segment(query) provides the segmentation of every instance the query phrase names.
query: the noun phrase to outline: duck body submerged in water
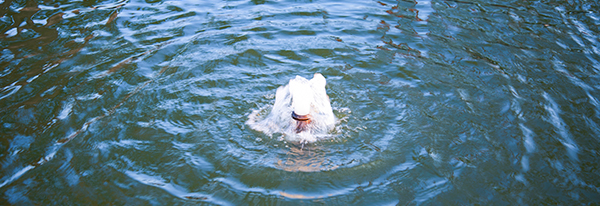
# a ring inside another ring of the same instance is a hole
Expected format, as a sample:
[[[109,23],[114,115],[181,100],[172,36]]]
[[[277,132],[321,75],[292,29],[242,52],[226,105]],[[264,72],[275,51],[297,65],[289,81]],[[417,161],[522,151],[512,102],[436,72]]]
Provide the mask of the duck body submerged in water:
[[[290,141],[298,141],[302,143],[314,142],[329,135],[326,134],[334,127],[335,119],[325,87],[326,83],[325,77],[319,73],[316,73],[311,80],[298,76],[290,80],[288,84],[280,87],[277,89],[275,102],[270,112],[265,118],[261,119],[258,114],[261,111],[256,111],[249,115],[248,125],[255,130],[263,132],[269,135],[276,133],[280,133],[284,134],[285,138]]]

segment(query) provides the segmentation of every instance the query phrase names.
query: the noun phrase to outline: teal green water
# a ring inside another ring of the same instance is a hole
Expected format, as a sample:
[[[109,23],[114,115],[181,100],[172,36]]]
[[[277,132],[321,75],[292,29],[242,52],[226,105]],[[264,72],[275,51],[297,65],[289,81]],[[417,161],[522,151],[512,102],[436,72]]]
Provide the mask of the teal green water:
[[[2,0],[0,10],[0,205],[415,205],[592,205],[600,203],[600,37],[600,4],[596,1],[457,1],[443,0],[338,2],[333,0],[261,1],[137,1],[24,1]],[[327,89],[337,121],[330,138],[300,147],[294,142],[280,140],[281,134],[270,136],[251,129],[245,122],[254,110],[267,110],[275,101],[275,90],[297,75],[309,78],[317,71],[327,77]]]

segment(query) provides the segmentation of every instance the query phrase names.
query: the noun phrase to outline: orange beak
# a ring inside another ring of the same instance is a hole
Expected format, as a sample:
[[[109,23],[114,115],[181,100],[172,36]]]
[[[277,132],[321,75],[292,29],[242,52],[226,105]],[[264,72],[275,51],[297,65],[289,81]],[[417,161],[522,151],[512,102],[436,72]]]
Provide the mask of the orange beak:
[[[294,112],[292,112],[292,118],[297,121],[296,133],[299,133],[307,129],[308,125],[311,121],[311,117],[309,114],[305,115],[298,115]]]

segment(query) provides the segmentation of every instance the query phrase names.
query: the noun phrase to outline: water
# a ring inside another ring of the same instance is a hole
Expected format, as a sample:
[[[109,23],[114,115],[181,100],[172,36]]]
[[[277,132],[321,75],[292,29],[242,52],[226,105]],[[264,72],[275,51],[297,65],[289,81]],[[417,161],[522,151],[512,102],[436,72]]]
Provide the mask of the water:
[[[234,205],[459,205],[482,204],[505,205],[575,205],[599,203],[600,82],[599,5],[596,1],[358,1],[354,2],[320,1],[79,1],[69,2],[4,0],[0,5],[0,201],[2,205],[128,204],[151,205],[195,204]],[[327,77],[327,89],[336,123],[330,137],[301,147],[278,134],[268,135],[247,126],[248,116],[275,103],[275,91],[297,75],[307,78],[318,72]]]

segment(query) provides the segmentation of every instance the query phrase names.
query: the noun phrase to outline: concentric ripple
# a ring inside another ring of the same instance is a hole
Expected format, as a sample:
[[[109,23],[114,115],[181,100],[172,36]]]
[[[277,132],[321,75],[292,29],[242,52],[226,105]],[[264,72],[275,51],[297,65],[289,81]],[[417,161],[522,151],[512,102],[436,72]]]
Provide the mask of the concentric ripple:
[[[168,205],[191,204],[226,205],[524,205],[574,205],[598,203],[599,183],[600,89],[599,3],[591,1],[384,1],[343,2],[329,1],[138,1],[4,1],[0,5],[0,203],[11,205]],[[275,91],[297,75],[307,77],[319,72],[327,78],[327,90],[337,122],[328,138],[305,145],[255,131],[245,123],[254,109],[265,115],[275,100]]]

